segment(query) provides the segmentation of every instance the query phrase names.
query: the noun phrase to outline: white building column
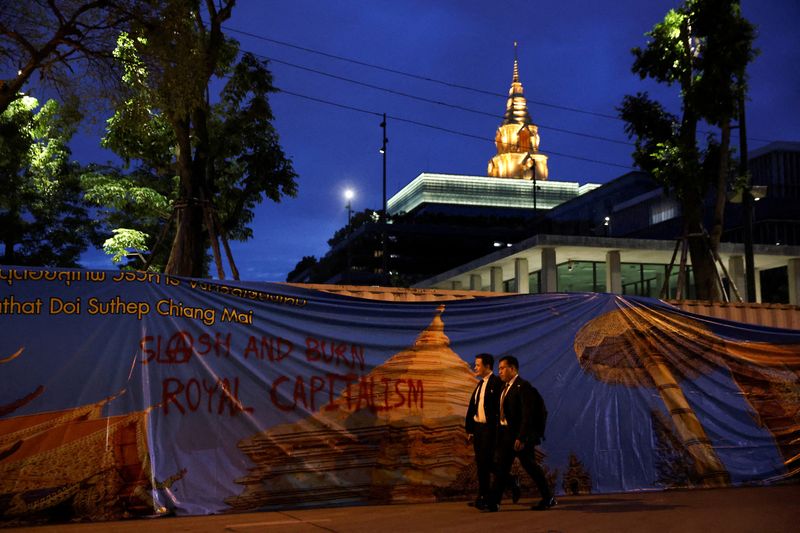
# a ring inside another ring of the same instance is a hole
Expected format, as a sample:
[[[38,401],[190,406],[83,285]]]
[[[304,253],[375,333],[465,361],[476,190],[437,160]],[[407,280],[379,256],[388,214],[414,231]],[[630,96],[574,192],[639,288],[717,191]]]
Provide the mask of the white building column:
[[[743,256],[735,255],[737,256],[730,256],[728,263],[728,273],[730,277],[730,281],[734,284],[742,299],[745,300],[747,295],[746,278],[745,265]],[[735,295],[731,289],[730,299],[732,302],[735,298]]]
[[[793,258],[788,261],[787,267],[788,275],[789,303],[793,305],[799,305],[800,299],[800,259],[796,258]]]
[[[620,252],[617,250],[611,250],[606,253],[606,288],[607,292],[615,294],[622,294],[621,269],[621,265]]]
[[[529,287],[529,271],[528,260],[525,258],[517,258],[515,261],[515,276],[517,291],[520,294],[527,294],[530,292]]]
[[[502,268],[498,266],[491,266],[490,269],[490,291],[495,292],[503,292],[503,277]]]
[[[754,267],[755,287],[755,291],[756,303],[762,303],[761,286],[760,269]]]
[[[552,293],[557,292],[557,276],[556,253],[555,248],[543,248],[541,252],[541,261],[542,267],[540,272],[541,288],[543,293]]]
[[[461,290],[462,288],[462,283],[460,280],[456,280],[451,282],[451,289],[456,290]]]
[[[482,290],[482,276],[479,274],[470,274],[470,290],[478,291]]]

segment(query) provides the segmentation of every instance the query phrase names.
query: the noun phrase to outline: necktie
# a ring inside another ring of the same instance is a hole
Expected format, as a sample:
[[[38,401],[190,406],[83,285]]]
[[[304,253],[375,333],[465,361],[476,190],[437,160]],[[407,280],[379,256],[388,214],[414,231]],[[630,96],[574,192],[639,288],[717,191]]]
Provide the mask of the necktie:
[[[482,389],[485,379],[482,379],[478,386],[477,390],[476,403],[476,410],[475,419],[477,422],[484,423],[486,422],[486,418],[484,410],[484,395]]]
[[[504,400],[509,389],[509,384],[506,384],[501,395],[500,402],[500,421],[503,425],[507,424],[504,414]]]
[[[474,396],[474,401],[476,405],[477,406],[479,402],[481,393],[482,386],[484,382],[484,381],[482,378],[478,385]]]

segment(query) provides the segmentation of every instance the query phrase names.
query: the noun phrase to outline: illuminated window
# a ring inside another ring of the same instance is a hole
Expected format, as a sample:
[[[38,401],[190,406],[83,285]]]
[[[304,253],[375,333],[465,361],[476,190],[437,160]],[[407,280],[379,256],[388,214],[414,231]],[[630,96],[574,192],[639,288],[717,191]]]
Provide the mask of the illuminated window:
[[[678,217],[680,214],[679,204],[674,200],[670,199],[666,199],[651,206],[650,211],[650,223],[651,225],[666,221]]]
[[[605,292],[605,263],[588,261],[578,261],[570,260],[557,266],[557,290],[560,292]]]

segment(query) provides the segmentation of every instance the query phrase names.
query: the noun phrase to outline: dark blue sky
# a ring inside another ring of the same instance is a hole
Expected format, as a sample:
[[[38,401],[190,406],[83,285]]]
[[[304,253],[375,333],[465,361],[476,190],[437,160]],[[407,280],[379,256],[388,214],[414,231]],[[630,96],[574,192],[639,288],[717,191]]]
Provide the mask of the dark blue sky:
[[[502,115],[511,79],[515,40],[519,42],[520,73],[533,121],[539,125],[542,152],[549,155],[550,180],[604,183],[626,172],[632,163],[622,121],[597,115],[614,115],[624,95],[646,90],[677,111],[677,91],[641,80],[631,72],[631,47],[646,45],[645,33],[677,2],[665,0],[625,0],[609,1],[561,0],[556,2],[452,0],[338,1],[309,0],[277,1],[241,0],[226,27],[243,49],[270,58],[275,85],[285,91],[389,116],[388,189],[389,197],[421,172],[483,175],[494,151],[493,136]],[[252,241],[232,244],[242,280],[282,281],[303,255],[325,255],[328,238],[347,221],[343,189],[355,188],[354,210],[381,208],[381,117],[279,92],[272,99],[276,128],[298,174],[299,195],[277,204],[265,201],[257,210]],[[744,15],[758,27],[757,47],[762,51],[749,70],[751,91],[747,112],[749,145],[752,150],[772,140],[800,141],[800,43],[796,26],[800,18],[800,3],[796,0],[742,0]],[[381,70],[264,40],[257,36],[493,94],[466,90]],[[310,69],[450,105],[443,106],[303,70]],[[86,254],[83,264],[94,269],[111,265],[97,253]],[[76,159],[90,160],[91,139],[76,143]],[[411,123],[422,123],[465,134],[459,135]]]

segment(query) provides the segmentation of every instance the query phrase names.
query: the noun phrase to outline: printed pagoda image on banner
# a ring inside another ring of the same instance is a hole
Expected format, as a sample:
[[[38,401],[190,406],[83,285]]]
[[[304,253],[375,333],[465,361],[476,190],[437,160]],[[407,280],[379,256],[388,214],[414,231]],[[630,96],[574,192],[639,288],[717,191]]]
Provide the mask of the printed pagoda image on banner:
[[[552,293],[440,301],[377,301],[270,283],[225,284],[122,273],[0,268],[0,315],[6,335],[0,337],[0,520],[4,526],[33,525],[66,520],[104,520],[155,514],[196,515],[270,509],[474,499],[478,487],[474,451],[463,426],[476,381],[469,364],[478,353],[518,356],[520,375],[537,387],[549,411],[544,442],[535,452],[556,494],[602,494],[674,488],[737,486],[797,481],[800,471],[800,332],[692,314],[655,299],[599,293]],[[532,482],[517,469],[524,499],[535,498]],[[222,320],[222,313],[232,310],[253,321]]]
[[[680,386],[682,382],[721,371],[728,375],[754,413],[754,422],[769,431],[784,460],[785,472],[776,475],[775,479],[793,477],[799,470],[800,444],[795,437],[800,426],[800,412],[797,401],[800,396],[800,344],[772,344],[723,338],[698,320],[659,309],[640,307],[628,307],[597,316],[580,329],[575,339],[575,350],[582,367],[602,382],[633,387],[654,388],[662,400],[670,421],[663,413],[653,412],[653,428],[661,452],[657,469],[660,473],[658,483],[671,487],[694,486],[725,486],[730,484],[730,478],[703,426]]]
[[[636,308],[608,312],[590,321],[579,331],[575,341],[575,350],[583,368],[603,382],[619,384],[629,387],[647,387],[656,389],[672,417],[672,421],[682,442],[691,456],[699,478],[703,486],[727,486],[730,482],[728,473],[717,455],[698,418],[686,398],[676,376],[691,376],[703,368],[696,360],[702,361],[702,354],[696,346],[699,341],[693,336],[658,328],[660,323],[643,320]]]
[[[147,440],[147,411],[107,417],[102,416],[102,410],[114,398],[108,398],[97,403],[66,410],[0,419],[0,514],[9,518],[24,516],[28,520],[34,517],[47,518],[51,513],[64,517],[79,517],[100,520],[118,519],[133,514],[153,514],[154,504],[150,494],[151,473]],[[36,391],[47,393],[42,386]]]
[[[226,501],[234,510],[241,510],[303,502],[310,505],[362,502],[378,503],[436,501],[439,494],[466,493],[467,488],[453,485],[467,482],[462,474],[473,466],[473,452],[463,429],[464,415],[475,381],[469,366],[449,346],[442,317],[444,306],[440,306],[430,325],[420,333],[412,346],[396,354],[343,392],[337,400],[338,407],[326,406],[300,422],[279,426],[240,442],[239,447],[256,465],[247,476],[236,481],[245,487],[242,494]]]

